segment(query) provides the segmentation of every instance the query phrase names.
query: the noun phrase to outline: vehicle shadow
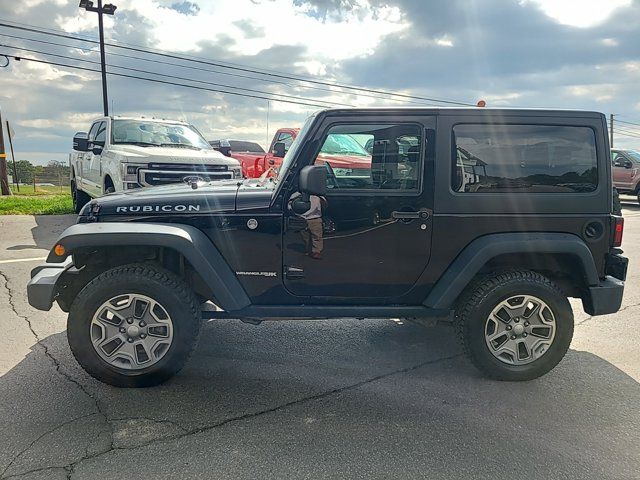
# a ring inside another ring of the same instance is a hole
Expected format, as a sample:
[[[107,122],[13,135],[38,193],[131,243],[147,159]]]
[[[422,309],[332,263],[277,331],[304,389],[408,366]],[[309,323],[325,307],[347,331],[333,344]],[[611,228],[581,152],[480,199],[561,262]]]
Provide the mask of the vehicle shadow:
[[[58,238],[63,231],[70,226],[76,223],[78,215],[72,214],[67,215],[34,215],[36,226],[31,229],[32,237],[36,248],[44,249],[48,250],[52,248]]]
[[[82,479],[98,474],[134,478],[147,476],[149,464],[138,460],[152,454],[154,478],[170,478],[173,466],[180,465],[182,477],[255,478],[258,471],[263,478],[353,476],[423,478],[427,470],[430,477],[513,478],[514,473],[525,472],[524,478],[633,478],[640,458],[640,384],[610,363],[590,353],[572,350],[555,370],[538,380],[520,383],[494,382],[481,377],[461,356],[449,327],[374,320],[340,320],[336,321],[274,322],[253,326],[230,320],[205,323],[200,343],[188,366],[166,385],[145,389],[116,389],[93,380],[78,367],[70,353],[64,332],[47,337],[0,379],[0,432],[0,472],[7,476],[45,468],[60,468],[72,463]]]

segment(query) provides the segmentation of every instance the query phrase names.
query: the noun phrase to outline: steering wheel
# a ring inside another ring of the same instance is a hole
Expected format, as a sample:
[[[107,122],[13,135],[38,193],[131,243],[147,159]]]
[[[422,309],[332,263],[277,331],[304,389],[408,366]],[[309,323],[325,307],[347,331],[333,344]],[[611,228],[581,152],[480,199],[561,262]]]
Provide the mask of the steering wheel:
[[[329,185],[330,183],[332,187],[337,188],[338,188],[338,184],[336,176],[334,171],[331,165],[327,162],[324,163],[324,164],[327,170],[327,181]]]

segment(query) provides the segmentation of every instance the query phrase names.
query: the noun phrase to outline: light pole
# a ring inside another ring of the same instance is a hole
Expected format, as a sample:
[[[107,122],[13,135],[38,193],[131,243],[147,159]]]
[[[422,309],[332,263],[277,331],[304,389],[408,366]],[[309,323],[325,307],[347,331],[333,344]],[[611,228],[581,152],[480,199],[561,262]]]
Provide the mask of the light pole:
[[[98,12],[99,37],[101,61],[102,91],[103,91],[103,107],[105,116],[109,116],[108,105],[108,100],[106,74],[105,49],[104,46],[103,19],[103,14],[113,15],[117,7],[115,5],[111,4],[102,5],[102,0],[97,0],[97,7],[94,7],[93,1],[89,0],[80,0],[79,7],[91,12]]]

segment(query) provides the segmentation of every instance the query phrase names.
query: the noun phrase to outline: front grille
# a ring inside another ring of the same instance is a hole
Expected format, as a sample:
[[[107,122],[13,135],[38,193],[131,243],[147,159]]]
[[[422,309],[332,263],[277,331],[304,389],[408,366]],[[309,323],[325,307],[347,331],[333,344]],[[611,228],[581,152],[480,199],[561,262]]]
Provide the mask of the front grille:
[[[199,177],[205,182],[214,180],[227,179],[233,178],[233,172],[225,165],[189,164],[149,164],[148,168],[139,169],[139,180],[142,185],[147,186],[151,186],[164,185],[176,183],[182,183],[186,177]]]

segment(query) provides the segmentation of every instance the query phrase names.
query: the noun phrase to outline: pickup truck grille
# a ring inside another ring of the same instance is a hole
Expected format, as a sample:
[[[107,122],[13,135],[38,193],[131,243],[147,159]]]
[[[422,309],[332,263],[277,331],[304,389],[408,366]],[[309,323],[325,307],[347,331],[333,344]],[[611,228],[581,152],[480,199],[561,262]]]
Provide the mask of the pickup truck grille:
[[[139,183],[144,186],[153,186],[184,182],[185,177],[199,177],[204,181],[208,181],[233,178],[233,172],[225,165],[191,164],[149,164],[147,168],[141,168],[139,171]]]

